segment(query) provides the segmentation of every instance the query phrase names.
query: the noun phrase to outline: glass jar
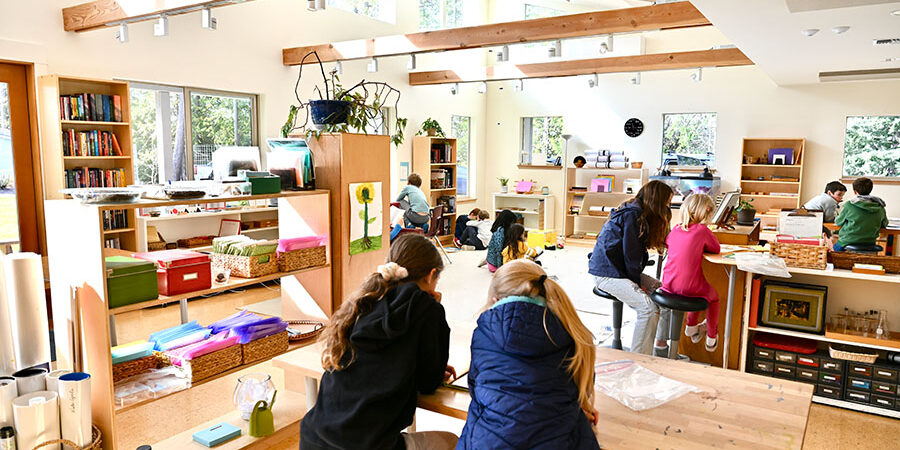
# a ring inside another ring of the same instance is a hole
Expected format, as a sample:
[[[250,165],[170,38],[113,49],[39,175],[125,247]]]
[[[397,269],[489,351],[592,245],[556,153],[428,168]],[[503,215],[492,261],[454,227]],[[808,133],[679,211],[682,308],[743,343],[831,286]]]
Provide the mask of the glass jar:
[[[233,395],[233,402],[244,420],[249,421],[253,408],[257,401],[264,400],[270,405],[275,392],[275,387],[270,375],[263,373],[251,373],[238,378],[238,382]]]

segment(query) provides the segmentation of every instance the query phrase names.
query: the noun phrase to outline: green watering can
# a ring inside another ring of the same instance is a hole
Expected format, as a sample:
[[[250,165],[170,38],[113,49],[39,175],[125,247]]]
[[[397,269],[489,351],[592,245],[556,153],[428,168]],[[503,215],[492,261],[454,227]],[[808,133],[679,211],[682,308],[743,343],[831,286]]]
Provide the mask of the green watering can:
[[[268,436],[274,433],[274,418],[272,410],[277,392],[275,390],[272,397],[271,403],[267,404],[266,400],[260,400],[255,404],[251,413],[249,429],[250,436],[255,437],[263,437]]]

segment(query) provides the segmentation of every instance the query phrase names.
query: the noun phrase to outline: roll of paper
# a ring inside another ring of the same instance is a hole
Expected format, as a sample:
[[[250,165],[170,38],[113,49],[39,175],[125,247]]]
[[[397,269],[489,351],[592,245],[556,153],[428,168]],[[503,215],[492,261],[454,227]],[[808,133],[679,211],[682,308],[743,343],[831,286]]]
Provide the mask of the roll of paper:
[[[17,436],[17,447],[24,449],[33,449],[39,444],[60,438],[59,411],[58,394],[50,391],[38,391],[18,397],[13,401],[14,419]],[[60,449],[59,445],[42,446],[42,450],[49,449]]]
[[[63,439],[74,442],[80,447],[85,447],[90,444],[92,439],[91,414],[91,396],[90,375],[81,371],[60,376],[59,381],[59,398],[61,434]]]
[[[9,376],[18,369],[15,363],[15,354],[12,331],[12,324],[10,318],[10,309],[8,301],[5,277],[3,268],[6,255],[0,255],[0,376]]]
[[[46,380],[47,370],[43,368],[28,368],[14,373],[13,376],[16,380],[17,384],[18,392],[20,396],[34,392],[47,390],[46,387]]]
[[[58,381],[60,377],[67,374],[72,373],[72,370],[61,369],[60,370],[56,370],[49,373],[46,378],[46,390],[59,393],[58,385],[59,387]]]
[[[5,275],[7,300],[12,331],[16,365],[18,369],[39,365],[50,361],[49,341],[49,323],[47,314],[42,263],[40,255],[33,253],[14,253],[5,257],[3,263]]]
[[[2,377],[0,380],[0,428],[14,425],[13,406],[13,401],[18,395],[16,380],[11,377]]]

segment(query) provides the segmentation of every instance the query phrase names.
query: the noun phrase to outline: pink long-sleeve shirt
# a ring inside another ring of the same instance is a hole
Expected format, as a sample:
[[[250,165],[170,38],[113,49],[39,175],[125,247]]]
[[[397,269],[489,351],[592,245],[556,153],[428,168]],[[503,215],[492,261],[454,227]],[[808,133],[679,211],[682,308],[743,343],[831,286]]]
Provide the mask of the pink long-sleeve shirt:
[[[701,297],[711,301],[718,301],[717,291],[708,283],[703,274],[702,265],[704,252],[716,254],[720,252],[720,245],[716,237],[708,227],[702,224],[692,224],[687,231],[683,230],[680,225],[674,227],[666,239],[667,249],[667,258],[663,273],[662,287],[665,291],[675,294],[693,297]]]

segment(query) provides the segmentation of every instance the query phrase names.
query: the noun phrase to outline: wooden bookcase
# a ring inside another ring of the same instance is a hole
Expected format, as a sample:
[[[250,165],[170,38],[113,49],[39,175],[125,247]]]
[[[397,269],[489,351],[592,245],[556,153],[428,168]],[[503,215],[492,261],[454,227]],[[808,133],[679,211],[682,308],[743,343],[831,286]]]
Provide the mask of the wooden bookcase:
[[[457,199],[457,140],[453,138],[418,136],[413,139],[412,158],[412,173],[418,173],[422,178],[422,190],[432,207],[441,204],[442,197],[452,206],[448,209],[445,204],[443,221],[440,225],[441,229],[439,235],[442,242],[449,242],[453,238],[455,230],[455,217],[457,213],[456,203]],[[443,173],[448,178],[442,187],[432,187],[432,173]],[[433,150],[444,153],[434,154]]]
[[[44,186],[45,199],[60,199],[67,197],[59,191],[66,188],[66,170],[82,168],[111,169],[124,169],[124,185],[134,184],[132,136],[130,125],[130,117],[129,86],[127,82],[52,75],[46,75],[38,78],[38,91]],[[119,95],[121,104],[121,122],[111,122],[62,119],[60,103],[60,96],[81,93]],[[62,133],[68,130],[79,132],[96,130],[115,133],[122,156],[64,156]],[[122,229],[104,231],[104,239],[119,238],[122,249],[136,250],[135,216],[133,209],[126,209],[128,222],[128,226]]]
[[[521,216],[523,224],[527,231],[542,230],[555,230],[554,218],[555,211],[554,199],[552,195],[532,194],[500,193],[493,193],[493,210],[494,218],[502,209],[509,209],[518,216]]]
[[[608,218],[608,214],[593,216],[589,214],[590,206],[614,207],[632,198],[636,192],[630,193],[625,193],[625,179],[639,179],[641,187],[648,182],[649,169],[618,169],[578,168],[571,167],[567,169],[566,201],[564,205],[564,233],[567,245],[585,246],[592,247],[605,222]],[[594,192],[574,191],[572,187],[590,187],[590,180],[599,176],[615,176],[611,192]],[[575,214],[570,210],[574,203],[581,201],[581,209],[579,213]]]
[[[800,206],[805,138],[744,138],[742,146],[741,171],[740,185],[743,199],[751,199],[763,227],[763,231],[773,232],[776,225],[778,214],[774,210],[795,209]],[[768,150],[776,148],[792,148],[794,159],[791,164],[781,165],[767,164]],[[753,158],[753,163],[747,163],[746,157]]]

